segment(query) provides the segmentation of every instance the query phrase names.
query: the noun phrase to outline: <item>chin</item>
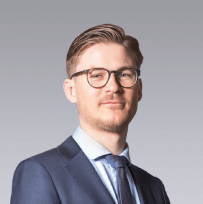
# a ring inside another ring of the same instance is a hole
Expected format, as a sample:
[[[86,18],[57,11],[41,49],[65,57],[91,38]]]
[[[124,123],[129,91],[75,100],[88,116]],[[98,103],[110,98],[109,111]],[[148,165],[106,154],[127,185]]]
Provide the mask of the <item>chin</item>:
[[[97,122],[97,127],[98,127],[106,131],[111,132],[118,132],[123,131],[127,128],[129,123],[130,123],[130,120],[126,118],[119,119],[114,117],[114,118],[111,119],[107,118],[101,118],[97,121],[98,123]]]
[[[129,125],[124,125],[120,126],[116,124],[110,124],[103,126],[100,128],[107,132],[116,133],[120,133],[124,131],[125,131],[128,126]]]

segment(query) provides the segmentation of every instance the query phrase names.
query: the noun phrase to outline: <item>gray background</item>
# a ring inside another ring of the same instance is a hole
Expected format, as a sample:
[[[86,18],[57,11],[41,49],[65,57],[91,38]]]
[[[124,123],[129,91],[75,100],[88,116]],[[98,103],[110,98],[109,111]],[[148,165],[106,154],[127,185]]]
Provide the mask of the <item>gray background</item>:
[[[172,204],[180,204],[202,203],[203,199],[203,167],[202,162],[203,154],[203,127],[202,110],[203,98],[202,94],[203,58],[203,5],[202,1],[142,1],[142,3],[134,1],[74,1],[24,1],[17,0],[13,1],[1,1],[0,6],[0,105],[0,134],[1,138],[0,149],[0,203],[9,203],[13,173],[18,163],[23,159],[57,146],[73,133],[79,123],[76,104],[71,104],[65,97],[63,90],[63,83],[66,77],[65,66],[65,57],[71,42],[83,31],[95,25],[106,23],[113,23],[122,26],[126,33],[135,37],[139,40],[141,50],[145,58],[141,70],[141,77],[143,81],[143,97],[139,105],[138,111],[129,128],[128,141],[130,145],[131,158],[134,164],[146,170],[162,180]]]

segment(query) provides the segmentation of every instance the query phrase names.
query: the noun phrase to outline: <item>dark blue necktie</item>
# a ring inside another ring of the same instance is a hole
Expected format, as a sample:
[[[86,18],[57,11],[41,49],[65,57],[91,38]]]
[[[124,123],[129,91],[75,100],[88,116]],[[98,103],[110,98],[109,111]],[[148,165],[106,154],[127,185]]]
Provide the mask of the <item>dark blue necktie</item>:
[[[127,165],[128,161],[124,156],[108,155],[107,154],[106,158],[108,162],[112,167],[116,169],[116,178],[118,185],[118,203],[121,204],[133,204],[133,201],[131,192],[127,177],[126,178],[126,173],[125,168]]]

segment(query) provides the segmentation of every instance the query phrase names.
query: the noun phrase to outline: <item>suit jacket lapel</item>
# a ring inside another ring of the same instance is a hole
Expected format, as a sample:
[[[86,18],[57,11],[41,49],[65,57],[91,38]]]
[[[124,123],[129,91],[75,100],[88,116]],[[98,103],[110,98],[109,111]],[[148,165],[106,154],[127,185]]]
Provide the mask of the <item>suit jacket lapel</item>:
[[[113,199],[108,191],[102,182],[94,168],[91,163],[88,159],[75,141],[72,137],[69,137],[66,141],[59,146],[58,149],[59,154],[60,154],[67,157],[68,159],[68,163],[64,166],[66,169],[72,176],[78,184],[84,191],[94,203],[101,204],[107,203],[110,204],[115,204]]]
[[[149,184],[146,177],[143,174],[139,169],[139,168],[133,165],[132,164],[129,168],[135,183],[138,193],[138,194],[140,201],[141,204],[155,204],[154,198],[153,198]]]

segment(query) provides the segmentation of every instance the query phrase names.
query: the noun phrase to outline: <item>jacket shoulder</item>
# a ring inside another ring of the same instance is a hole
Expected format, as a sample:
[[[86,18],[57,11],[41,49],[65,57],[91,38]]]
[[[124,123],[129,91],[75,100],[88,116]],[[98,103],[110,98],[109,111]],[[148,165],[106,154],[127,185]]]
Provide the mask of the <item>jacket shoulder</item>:
[[[33,161],[38,162],[45,165],[51,163],[53,166],[53,163],[62,162],[67,162],[67,158],[68,160],[70,159],[69,155],[65,154],[63,154],[63,151],[72,152],[73,152],[75,148],[73,147],[72,142],[73,140],[71,136],[70,136],[61,144],[57,147],[35,155],[28,158],[22,161],[23,163],[29,161]]]
[[[13,177],[12,186],[11,204],[15,204],[36,203],[48,203],[52,204],[59,203],[58,195],[52,178],[50,168],[49,170],[49,165],[45,164],[52,158],[55,158],[51,155],[54,155],[55,149],[42,153],[34,156],[20,162],[16,169]]]
[[[58,157],[58,155],[57,148],[53,148],[53,149],[48,150],[44,152],[34,155],[22,161],[23,162],[29,161],[30,160],[42,163],[46,163],[47,161],[52,160]]]
[[[131,167],[132,171],[139,175],[139,177],[148,179],[150,182],[150,180],[160,182],[161,180],[155,176],[154,176],[145,170],[139,167],[132,164]]]
[[[167,193],[166,193],[164,185],[160,179],[152,175],[146,171],[132,164],[131,167],[132,174],[133,174],[135,178],[134,179],[141,183],[148,183],[149,187],[150,187],[150,191],[155,195],[156,195],[156,198],[160,198],[161,201],[163,199],[165,204],[170,204],[170,202]]]

